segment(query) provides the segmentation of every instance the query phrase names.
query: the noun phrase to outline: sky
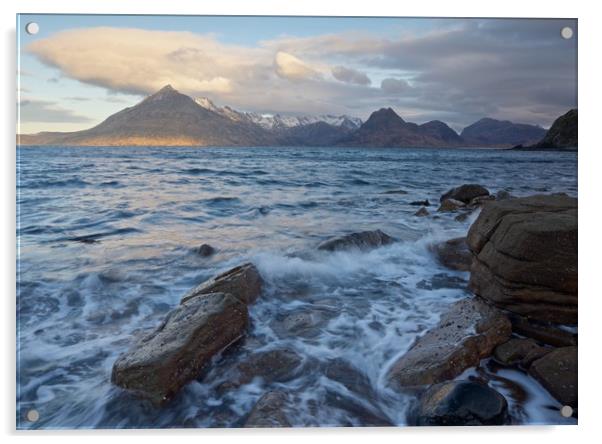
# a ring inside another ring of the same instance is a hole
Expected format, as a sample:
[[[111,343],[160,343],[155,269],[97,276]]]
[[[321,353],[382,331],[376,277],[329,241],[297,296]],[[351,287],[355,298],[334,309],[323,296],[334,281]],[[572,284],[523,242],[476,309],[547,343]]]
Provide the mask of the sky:
[[[445,19],[411,18],[252,17],[177,16],[41,15],[24,14],[17,17],[19,133],[34,133],[42,131],[72,131],[92,127],[119,110],[134,104],[168,84],[191,97],[208,97],[218,105],[228,105],[239,110],[273,114],[344,114],[365,119],[378,108],[391,107],[406,121],[421,123],[431,120],[443,120],[458,131],[481,118],[488,117],[549,127],[556,117],[577,106],[577,21],[573,19]],[[36,21],[40,31],[33,36],[24,32],[25,24]],[[562,39],[560,30],[567,25],[575,31],[573,39]]]

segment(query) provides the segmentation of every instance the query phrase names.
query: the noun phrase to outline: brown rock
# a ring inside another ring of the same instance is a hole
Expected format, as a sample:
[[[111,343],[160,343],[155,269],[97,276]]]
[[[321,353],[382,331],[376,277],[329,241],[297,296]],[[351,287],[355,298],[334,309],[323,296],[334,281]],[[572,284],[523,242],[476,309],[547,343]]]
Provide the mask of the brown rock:
[[[263,281],[256,267],[250,263],[246,263],[230,270],[216,277],[202,283],[183,296],[181,304],[197,296],[217,292],[230,293],[246,304],[254,303],[262,290]]]
[[[214,293],[201,298],[195,298],[178,306],[168,314],[162,324],[153,332],[145,336],[127,352],[121,355],[114,364],[111,379],[113,383],[123,388],[131,390],[149,399],[155,404],[161,404],[173,397],[184,385],[197,377],[205,365],[218,353],[243,336],[248,322],[248,314],[246,305],[230,294]]]
[[[511,315],[510,318],[512,325],[513,332],[526,337],[535,339],[537,341],[557,347],[564,347],[577,345],[577,335],[565,330],[549,325],[533,322],[521,316],[515,315]]]
[[[438,244],[433,247],[433,249],[439,262],[448,268],[460,271],[469,271],[471,266],[472,256],[470,251],[466,242],[466,237],[454,238]]]
[[[442,200],[440,207],[436,210],[439,212],[453,212],[466,206],[463,202],[453,199],[447,199],[443,201]]]
[[[485,196],[480,196],[476,197],[469,202],[471,203],[467,204],[467,208],[474,209],[480,207],[487,203],[496,199],[495,196],[491,195],[487,195]]]
[[[465,204],[467,204],[475,198],[482,196],[486,196],[490,194],[488,190],[482,186],[477,184],[465,184],[458,187],[452,189],[447,192],[440,197],[440,203],[448,199],[452,199],[457,200]]]
[[[272,391],[266,393],[257,401],[243,427],[265,428],[282,427],[292,427],[284,411],[287,401],[287,397],[286,393],[278,391]]]
[[[471,269],[470,289],[477,294],[510,311],[528,318],[559,323],[575,324],[577,320],[577,199],[562,195],[539,195],[528,197],[492,202],[485,206],[469,231],[467,241],[474,257]]]
[[[430,214],[428,210],[424,207],[421,207],[418,211],[414,213],[415,216],[422,217],[429,216]]]
[[[577,381],[578,368],[577,367],[577,346],[559,348],[547,354],[541,358],[533,362],[528,372],[541,383],[550,393],[555,398],[563,405],[568,405],[574,408],[577,407],[578,398]]]
[[[352,249],[368,250],[393,243],[396,240],[380,230],[373,231],[368,231],[353,233],[327,240],[322,243],[318,246],[318,250],[337,251]]]
[[[482,358],[489,356],[496,346],[507,341],[511,333],[510,321],[498,310],[477,298],[467,298],[454,304],[442,318],[436,327],[417,340],[407,353],[397,360],[388,373],[388,379],[391,385],[398,388],[432,384],[455,378],[468,367],[476,366]]]
[[[203,257],[207,257],[211,256],[216,253],[216,249],[215,248],[208,244],[202,244],[194,250],[197,254]]]
[[[506,342],[496,347],[493,355],[496,360],[501,363],[508,366],[517,365],[523,368],[528,368],[534,360],[538,359],[553,350],[539,345],[532,339],[513,338]]]

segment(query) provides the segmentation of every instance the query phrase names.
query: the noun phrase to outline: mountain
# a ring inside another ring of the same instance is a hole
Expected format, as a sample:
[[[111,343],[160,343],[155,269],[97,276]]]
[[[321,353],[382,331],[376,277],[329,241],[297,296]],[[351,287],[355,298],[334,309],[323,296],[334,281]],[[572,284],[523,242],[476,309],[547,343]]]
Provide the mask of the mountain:
[[[68,133],[44,133],[20,137],[20,143],[27,144],[100,145],[157,145],[180,146],[206,146],[210,145],[233,146],[270,145],[275,142],[274,135],[262,128],[249,122],[236,122],[201,106],[188,96],[180,93],[168,85],[156,93],[146,98],[136,105],[125,109],[110,116],[104,121],[91,129]]]
[[[248,122],[256,124],[267,130],[284,130],[290,128],[310,125],[322,122],[335,127],[339,127],[350,130],[357,129],[362,123],[361,119],[345,115],[338,116],[332,115],[313,115],[292,116],[279,114],[266,114],[236,111],[228,106],[220,107],[216,105],[208,98],[204,97],[195,99],[196,103],[207,109],[230,119],[240,122]]]
[[[526,149],[577,149],[578,145],[578,114],[577,109],[572,109],[556,119],[542,140]]]
[[[525,124],[519,124],[508,121],[502,121],[490,118],[484,118],[464,128],[460,135],[464,141],[469,146],[496,146],[500,147],[507,146],[514,146],[520,144],[524,145],[537,142],[546,134],[546,130],[538,126]]]
[[[461,144],[461,139],[452,129],[442,122],[434,121],[421,125],[404,121],[392,108],[383,108],[372,113],[368,120],[362,124],[360,128],[339,140],[338,145],[353,146],[398,147],[434,147],[457,146]]]

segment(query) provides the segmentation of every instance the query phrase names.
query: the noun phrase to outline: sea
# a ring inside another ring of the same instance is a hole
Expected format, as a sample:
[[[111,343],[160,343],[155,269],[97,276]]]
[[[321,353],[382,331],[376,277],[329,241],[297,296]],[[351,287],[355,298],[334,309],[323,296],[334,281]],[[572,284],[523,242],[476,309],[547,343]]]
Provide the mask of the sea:
[[[480,183],[494,193],[503,189],[515,196],[561,192],[577,197],[577,153],[562,152],[531,152],[477,149],[327,148],[33,147],[17,147],[17,427],[22,429],[242,427],[255,402],[267,391],[287,392],[286,412],[293,426],[307,427],[407,425],[416,395],[393,391],[386,385],[386,371],[418,338],[435,325],[451,303],[470,295],[466,287],[469,273],[446,270],[433,255],[432,244],[464,235],[479,212],[460,222],[452,214],[435,212],[442,192],[464,183]],[[265,282],[263,294],[249,309],[250,324],[246,337],[221,355],[167,405],[159,409],[111,384],[112,363],[140,337],[157,326],[187,291],[210,277],[247,261],[255,263]],[[507,397],[511,424],[560,424],[577,422],[559,415],[560,405],[536,382],[517,369],[503,369],[487,358],[475,369],[468,370],[461,378],[477,378]],[[243,384],[231,384],[238,365],[256,354],[285,348],[302,357],[299,367],[266,377],[259,375]],[[319,252],[316,246],[328,237],[377,228],[397,239],[397,243],[369,251]],[[429,200],[431,217],[415,217],[414,201]],[[218,251],[211,257],[201,257],[195,249],[206,242]],[[39,412],[37,422],[26,419],[31,410]]]

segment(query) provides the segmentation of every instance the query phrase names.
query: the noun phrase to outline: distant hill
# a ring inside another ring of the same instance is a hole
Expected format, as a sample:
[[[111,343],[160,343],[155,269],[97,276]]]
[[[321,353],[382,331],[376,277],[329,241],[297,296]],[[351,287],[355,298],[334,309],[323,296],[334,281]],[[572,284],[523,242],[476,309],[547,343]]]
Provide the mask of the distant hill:
[[[508,121],[503,121],[490,118],[484,118],[464,128],[460,135],[466,144],[470,146],[514,146],[520,144],[526,145],[537,142],[546,134],[546,130],[541,127],[533,125],[515,123]]]
[[[528,148],[535,149],[578,149],[578,113],[577,109],[572,109],[565,114],[557,118],[542,140]]]
[[[17,143],[25,145],[106,146],[146,145],[151,146],[354,146],[377,147],[509,147],[517,145],[566,146],[576,143],[576,110],[574,110],[574,124],[571,112],[556,121],[548,133],[541,127],[485,118],[467,127],[459,134],[442,121],[435,120],[420,125],[405,121],[392,108],[383,108],[372,113],[364,124],[360,119],[344,115],[291,116],[254,113],[239,111],[227,106],[219,107],[207,98],[194,99],[177,91],[169,85],[144,99],[136,105],[115,113],[93,128],[74,132],[44,132],[36,134],[17,136]]]

